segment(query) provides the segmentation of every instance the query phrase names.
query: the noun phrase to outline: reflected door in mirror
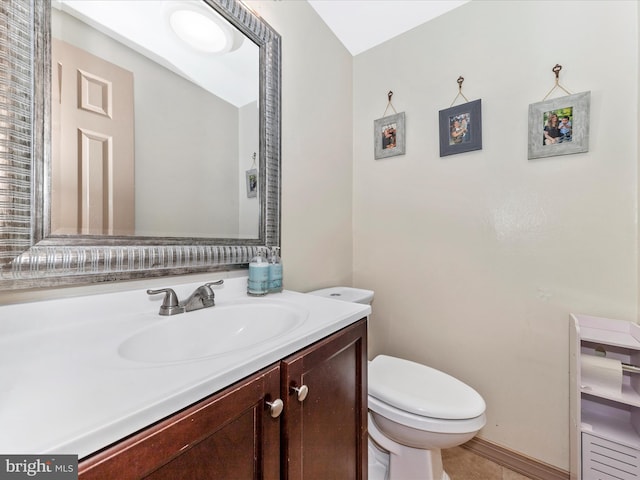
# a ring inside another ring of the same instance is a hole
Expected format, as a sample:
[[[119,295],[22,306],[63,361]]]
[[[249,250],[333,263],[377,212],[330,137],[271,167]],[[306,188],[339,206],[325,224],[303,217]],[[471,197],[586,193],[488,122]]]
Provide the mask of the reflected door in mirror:
[[[52,196],[51,231],[55,234],[130,235],[135,232],[134,203],[134,127],[133,76],[131,72],[60,40],[52,39],[52,124],[54,141],[52,145]]]

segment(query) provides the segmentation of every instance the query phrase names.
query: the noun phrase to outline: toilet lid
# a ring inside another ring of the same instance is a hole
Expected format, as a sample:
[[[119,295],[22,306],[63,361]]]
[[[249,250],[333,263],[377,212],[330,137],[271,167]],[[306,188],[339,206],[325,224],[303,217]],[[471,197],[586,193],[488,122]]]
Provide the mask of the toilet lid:
[[[459,380],[440,371],[427,366],[406,360],[384,355],[379,355],[368,364],[368,394],[397,408],[417,415],[434,418],[454,420],[470,419],[482,415],[486,407],[484,400],[475,390]]]

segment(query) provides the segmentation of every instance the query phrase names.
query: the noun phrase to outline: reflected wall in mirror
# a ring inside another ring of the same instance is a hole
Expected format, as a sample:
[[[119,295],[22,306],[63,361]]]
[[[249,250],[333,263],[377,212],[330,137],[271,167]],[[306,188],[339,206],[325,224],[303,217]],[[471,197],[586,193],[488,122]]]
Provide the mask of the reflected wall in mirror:
[[[257,249],[280,244],[280,36],[238,0],[132,0],[113,2],[3,0],[0,22],[0,48],[9,53],[0,70],[0,107],[8,112],[0,123],[0,288],[23,288],[104,281],[245,267]],[[178,34],[169,28],[176,5],[191,5],[191,11],[228,22],[226,54],[201,53],[176,42]],[[137,31],[145,23],[131,15],[135,9],[154,5],[153,14],[164,20],[163,28],[153,28],[155,40],[128,38],[126,30]],[[104,4],[126,6],[127,14],[115,14],[121,23],[109,26],[108,13],[81,11],[83,6]],[[247,196],[245,172],[257,168],[257,196]],[[113,132],[103,123],[127,117],[133,128],[118,125]],[[247,60],[234,60],[231,66],[219,63],[248,48]],[[78,56],[98,61],[98,68],[76,66]],[[159,54],[162,41],[173,46]],[[116,82],[110,76],[113,70],[123,77]],[[125,183],[116,182],[121,167]],[[70,99],[70,114],[61,105]]]

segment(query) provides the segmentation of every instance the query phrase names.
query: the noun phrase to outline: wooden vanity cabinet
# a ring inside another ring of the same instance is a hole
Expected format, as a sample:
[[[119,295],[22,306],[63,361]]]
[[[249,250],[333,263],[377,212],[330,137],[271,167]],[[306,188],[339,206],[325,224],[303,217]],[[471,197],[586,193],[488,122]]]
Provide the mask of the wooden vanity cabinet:
[[[122,480],[135,479],[162,480],[255,479],[276,480],[280,479],[280,418],[272,418],[264,402],[279,398],[280,384],[280,365],[275,365],[252,376],[235,385],[196,404],[80,462],[79,467],[79,478],[83,480]]]
[[[126,480],[130,479],[167,480],[262,480],[311,480],[316,479],[367,480],[367,443],[366,318],[351,325],[279,362],[116,444],[81,461],[79,467],[79,480]],[[281,398],[285,408],[279,417],[273,418],[267,403]],[[308,388],[308,393],[302,401],[294,388]]]
[[[362,320],[340,332],[317,343],[281,362],[282,378],[282,398],[286,402],[283,416],[282,445],[283,455],[282,478],[286,480],[338,479],[343,480],[365,480],[367,476],[367,368],[366,321]],[[303,386],[309,389],[305,399],[299,400],[300,391]]]

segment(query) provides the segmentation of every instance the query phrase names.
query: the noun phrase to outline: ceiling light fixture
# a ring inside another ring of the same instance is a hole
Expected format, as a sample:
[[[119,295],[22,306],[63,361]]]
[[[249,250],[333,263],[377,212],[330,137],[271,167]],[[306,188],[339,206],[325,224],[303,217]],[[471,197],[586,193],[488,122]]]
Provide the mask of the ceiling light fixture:
[[[169,16],[169,22],[173,31],[181,40],[194,49],[206,53],[223,53],[230,50],[233,44],[233,38],[229,29],[224,26],[212,15],[207,11],[203,11],[198,8],[192,8],[188,3],[184,3],[184,8],[173,9]]]

